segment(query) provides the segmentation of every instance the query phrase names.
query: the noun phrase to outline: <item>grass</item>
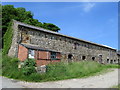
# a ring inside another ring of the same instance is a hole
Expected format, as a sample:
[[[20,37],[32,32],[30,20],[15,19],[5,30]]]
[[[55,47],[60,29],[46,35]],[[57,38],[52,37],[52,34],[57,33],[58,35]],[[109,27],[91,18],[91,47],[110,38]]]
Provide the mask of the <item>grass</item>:
[[[116,86],[111,87],[114,88],[118,88],[118,90],[120,90],[120,84]]]
[[[49,81],[62,80],[66,79],[79,78],[91,76],[101,72],[107,72],[105,71],[109,68],[116,68],[119,66],[117,65],[103,65],[96,62],[89,61],[81,62],[83,61],[79,62],[76,62],[67,64],[60,62],[62,63],[50,64],[47,66],[47,72],[42,74],[36,73],[32,73],[31,75],[27,76],[23,74],[22,69],[19,69],[17,68],[18,60],[17,58],[11,58],[7,56],[4,56],[2,62],[3,63],[2,66],[2,75],[7,77],[10,78],[26,81],[33,82],[38,82]]]

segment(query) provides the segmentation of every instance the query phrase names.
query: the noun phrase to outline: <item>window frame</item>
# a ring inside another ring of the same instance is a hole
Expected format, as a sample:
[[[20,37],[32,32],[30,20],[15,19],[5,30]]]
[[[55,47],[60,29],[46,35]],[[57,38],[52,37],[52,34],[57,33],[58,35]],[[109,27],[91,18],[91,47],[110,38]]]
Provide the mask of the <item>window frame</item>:
[[[50,55],[50,59],[53,60],[57,60],[57,53],[55,52],[50,52],[51,54]]]
[[[30,58],[30,59],[35,59],[35,50],[32,49],[28,49],[28,58]],[[31,51],[33,51],[32,54]],[[34,52],[34,53],[33,53]],[[33,54],[33,55],[32,55]],[[31,55],[31,56],[30,56]],[[32,58],[31,57],[32,57]]]

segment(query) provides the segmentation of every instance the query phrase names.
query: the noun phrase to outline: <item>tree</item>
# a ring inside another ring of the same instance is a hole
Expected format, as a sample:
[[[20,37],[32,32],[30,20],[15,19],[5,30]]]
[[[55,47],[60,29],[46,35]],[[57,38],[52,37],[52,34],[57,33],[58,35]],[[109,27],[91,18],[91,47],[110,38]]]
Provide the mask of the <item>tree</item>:
[[[51,23],[43,23],[43,28],[47,29],[51,29],[53,31],[57,32],[61,29],[55,25]]]
[[[19,8],[14,8],[14,6],[12,5],[6,5],[2,6],[2,35],[3,37],[6,32],[9,24],[12,19],[14,19],[21,22],[32,25],[40,27],[53,31],[57,32],[61,29],[59,27],[53,24],[49,23],[42,23],[38,21],[38,20],[33,18],[33,13],[32,15],[31,11],[26,11],[26,9],[21,7]],[[4,41],[3,44],[4,46]]]
[[[42,23],[38,21],[38,20],[33,18],[33,13],[32,15],[31,11],[26,11],[26,9],[21,7],[19,8],[14,8],[14,6],[12,5],[6,5],[2,6],[2,35],[4,35],[6,31],[10,21],[13,19],[14,19],[21,22],[29,24],[40,27],[42,27],[49,30],[57,32],[61,29],[59,27],[53,24],[49,23]]]

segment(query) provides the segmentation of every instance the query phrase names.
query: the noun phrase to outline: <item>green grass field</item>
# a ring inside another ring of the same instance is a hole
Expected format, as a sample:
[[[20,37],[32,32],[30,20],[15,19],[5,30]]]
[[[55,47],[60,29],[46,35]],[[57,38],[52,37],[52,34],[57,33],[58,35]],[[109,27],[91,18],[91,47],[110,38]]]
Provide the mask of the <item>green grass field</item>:
[[[118,68],[118,65],[103,65],[96,62],[89,61],[77,62],[67,64],[60,62],[62,63],[50,64],[47,66],[47,72],[42,74],[37,73],[33,73],[28,76],[24,75],[22,71],[22,69],[18,69],[18,59],[16,58],[11,58],[7,56],[3,56],[2,63],[2,75],[7,77],[10,78],[26,81],[35,82],[49,81],[62,80],[66,79],[79,78],[91,76],[101,72],[105,72],[108,68]]]

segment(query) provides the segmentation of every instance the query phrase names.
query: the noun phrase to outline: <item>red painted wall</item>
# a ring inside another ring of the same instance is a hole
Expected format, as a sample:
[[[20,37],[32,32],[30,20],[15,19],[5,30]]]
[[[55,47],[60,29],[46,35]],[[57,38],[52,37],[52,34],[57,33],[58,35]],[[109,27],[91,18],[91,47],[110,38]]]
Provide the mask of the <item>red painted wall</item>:
[[[37,66],[46,65],[50,63],[56,62],[60,62],[61,55],[59,54],[61,53],[57,53],[57,58],[60,60],[51,60],[50,57],[50,52],[46,51],[36,51],[35,55],[36,53],[35,57],[36,56],[35,60],[36,59]]]
[[[28,49],[21,45],[19,45],[18,54],[18,59],[21,61],[23,61],[27,59],[28,55]]]
[[[50,57],[50,55],[51,57],[50,52],[46,51],[39,51],[35,50],[35,56],[36,64],[37,66],[46,65],[50,63],[59,62],[60,62],[61,54],[59,53],[57,53],[57,57],[56,55],[57,59],[58,60],[51,60]],[[21,45],[19,45],[18,55],[18,59],[21,61],[23,61],[27,59],[28,57],[28,49]]]

